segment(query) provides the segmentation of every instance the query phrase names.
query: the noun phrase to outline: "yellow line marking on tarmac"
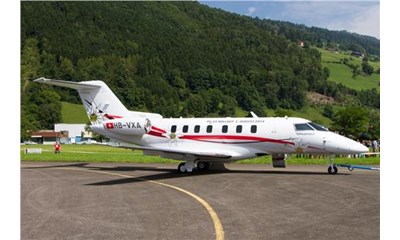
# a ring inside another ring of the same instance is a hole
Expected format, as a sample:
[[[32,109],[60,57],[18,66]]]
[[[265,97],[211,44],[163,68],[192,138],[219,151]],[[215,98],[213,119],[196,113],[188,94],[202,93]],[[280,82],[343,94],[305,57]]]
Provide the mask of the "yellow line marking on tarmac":
[[[217,214],[214,209],[213,209],[209,203],[200,197],[184,189],[168,184],[139,177],[136,177],[128,175],[110,172],[100,171],[85,169],[69,168],[59,167],[56,169],[73,170],[84,171],[117,176],[125,178],[133,178],[142,180],[146,181],[163,186],[168,187],[186,194],[198,201],[205,208],[209,214],[213,222],[215,230],[216,240],[224,240],[224,232],[222,224]]]

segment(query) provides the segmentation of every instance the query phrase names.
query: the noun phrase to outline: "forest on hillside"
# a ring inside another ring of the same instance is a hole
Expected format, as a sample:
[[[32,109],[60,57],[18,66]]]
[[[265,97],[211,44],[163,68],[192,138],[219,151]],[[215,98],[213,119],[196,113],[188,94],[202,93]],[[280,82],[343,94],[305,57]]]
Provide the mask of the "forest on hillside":
[[[54,123],[61,122],[61,101],[79,103],[77,95],[74,91],[35,84],[31,80],[40,77],[78,81],[99,79],[105,81],[127,107],[132,110],[157,112],[166,117],[193,116],[234,116],[236,108],[255,112],[260,116],[266,116],[265,109],[300,109],[307,103],[306,92],[316,92],[331,97],[341,103],[376,109],[380,109],[379,94],[376,90],[357,91],[327,80],[329,76],[329,69],[321,67],[321,54],[311,46],[323,42],[327,44],[335,41],[346,49],[359,48],[369,54],[379,54],[379,40],[348,33],[306,27],[288,23],[256,19],[213,9],[195,2],[21,2],[21,137],[26,139],[28,131],[39,129],[52,129]],[[299,47],[298,40],[307,41],[307,46]]]

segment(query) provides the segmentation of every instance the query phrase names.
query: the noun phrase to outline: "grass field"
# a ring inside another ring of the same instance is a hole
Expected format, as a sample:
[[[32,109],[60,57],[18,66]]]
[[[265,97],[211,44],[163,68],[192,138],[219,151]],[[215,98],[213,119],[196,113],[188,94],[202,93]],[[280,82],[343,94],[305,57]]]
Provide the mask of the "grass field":
[[[133,151],[128,149],[116,148],[106,146],[94,145],[62,145],[62,149],[60,154],[54,154],[52,145],[21,145],[20,149],[21,153],[21,161],[40,161],[63,162],[104,162],[151,163],[179,163],[175,160],[162,158],[157,156],[150,156],[142,155],[142,151]],[[335,163],[345,164],[380,165],[380,157],[369,157],[367,158],[336,158]],[[317,164],[326,165],[329,161],[325,158],[316,159],[304,158],[298,158],[294,155],[288,160],[288,164],[303,164],[301,165]],[[272,164],[271,156],[265,156],[247,160],[238,161],[237,163],[246,164]],[[25,154],[25,148],[42,148],[42,154]]]
[[[327,67],[330,71],[330,76],[328,80],[333,81],[337,83],[341,83],[346,86],[353,89],[359,90],[363,90],[375,88],[379,91],[380,87],[379,85],[380,79],[380,75],[375,73],[374,72],[371,76],[359,75],[355,78],[357,79],[352,78],[352,71],[349,67],[344,64],[332,63],[322,63],[323,67]]]
[[[340,62],[342,58],[343,59],[345,58],[349,59],[349,62],[353,64],[356,64],[361,66],[362,62],[362,58],[351,56],[350,52],[336,52],[330,51],[320,48],[316,48],[321,54],[321,58],[322,62]],[[376,70],[380,68],[380,62],[369,61],[369,64]]]
[[[62,109],[61,111],[63,123],[77,123],[86,124],[89,120],[82,104],[75,104],[66,102],[62,102]]]
[[[347,58],[350,64],[361,66],[360,67],[361,70],[362,59],[357,57],[351,56],[349,52],[343,52],[339,53],[325,50],[326,49],[317,48],[321,54],[322,64],[323,67],[327,67],[330,71],[330,76],[327,80],[333,81],[337,83],[341,83],[346,86],[353,89],[362,90],[376,88],[379,92],[380,88],[380,75],[375,73],[370,76],[365,75],[361,74],[354,79],[351,77],[353,76],[352,71],[349,67],[342,63],[340,63],[343,59]],[[380,63],[378,62],[369,61],[369,64],[376,70],[380,68]]]
[[[146,156],[142,155],[142,151],[133,151],[129,149],[116,148],[98,145],[81,145],[70,144],[66,145],[62,145],[61,154],[55,154],[52,145],[21,145],[21,161],[51,161],[68,162],[72,161],[77,162],[126,162],[149,163],[154,162],[161,163],[176,162],[178,161],[152,156]],[[42,154],[25,154],[25,148],[42,148]]]

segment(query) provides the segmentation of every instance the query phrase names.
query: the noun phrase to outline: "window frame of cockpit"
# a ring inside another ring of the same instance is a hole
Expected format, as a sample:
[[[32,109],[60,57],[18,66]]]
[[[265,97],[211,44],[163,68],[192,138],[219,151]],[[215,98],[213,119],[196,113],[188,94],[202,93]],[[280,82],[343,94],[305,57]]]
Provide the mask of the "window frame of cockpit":
[[[322,126],[310,121],[311,122],[299,123],[293,123],[293,128],[294,126],[295,131],[329,131],[328,129]],[[300,129],[296,128],[299,126],[306,126],[309,128],[307,129]]]
[[[295,123],[293,124],[295,131],[315,131],[315,129],[311,126],[306,123]],[[301,125],[302,126],[306,126],[310,129],[299,129],[296,127]]]
[[[313,122],[307,122],[307,124],[313,128],[318,131],[330,131],[326,128],[325,127]]]

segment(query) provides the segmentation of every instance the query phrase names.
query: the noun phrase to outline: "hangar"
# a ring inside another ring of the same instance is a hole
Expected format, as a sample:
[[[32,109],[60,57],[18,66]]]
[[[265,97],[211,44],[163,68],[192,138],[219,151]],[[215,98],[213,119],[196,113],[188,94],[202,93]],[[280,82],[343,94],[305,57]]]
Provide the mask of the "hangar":
[[[79,143],[82,141],[87,140],[92,138],[92,133],[85,130],[85,124],[71,124],[59,123],[54,125],[54,130],[45,130],[35,131],[31,133],[31,140],[36,143],[41,144],[52,144],[57,141],[61,143]]]
[[[64,143],[68,141],[68,132],[58,132],[51,130],[42,130],[38,131],[35,131],[31,133],[31,138],[33,142],[40,144],[52,144],[57,141],[60,142]]]
[[[68,143],[78,143],[82,141],[87,140],[92,138],[92,133],[85,130],[85,128],[86,124],[73,124],[59,123],[54,125],[54,131],[57,132],[68,132]]]

